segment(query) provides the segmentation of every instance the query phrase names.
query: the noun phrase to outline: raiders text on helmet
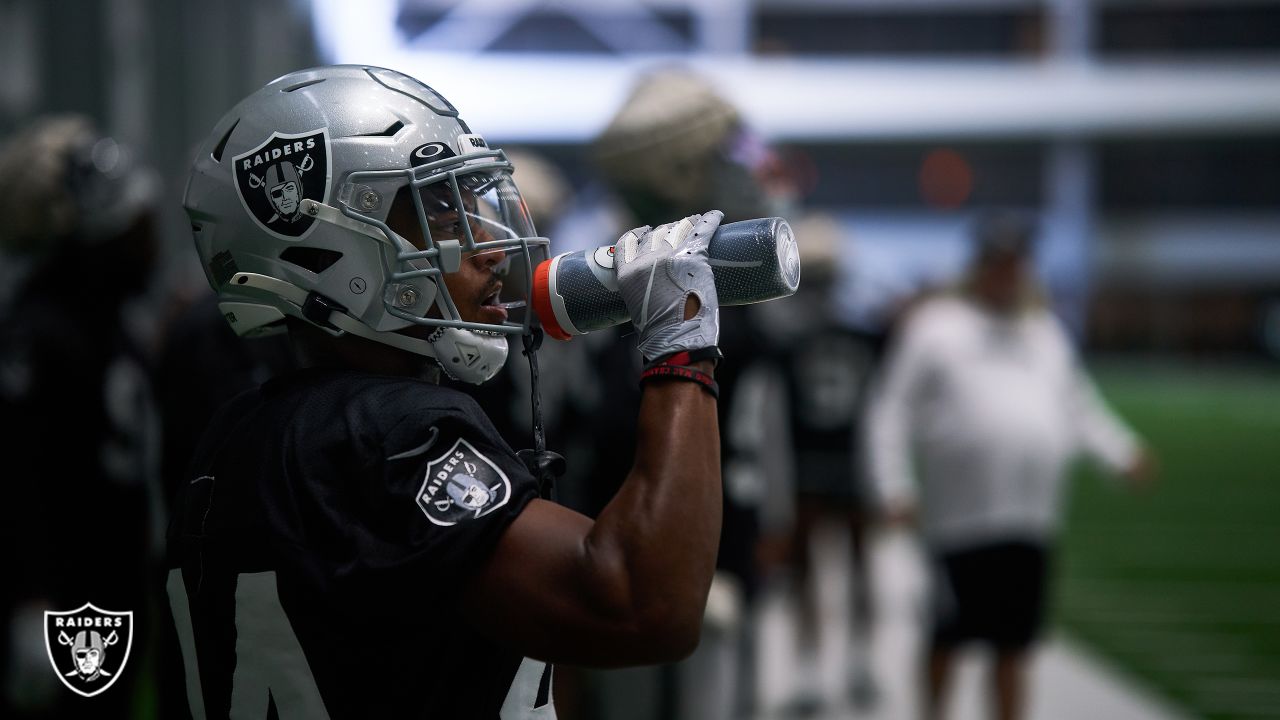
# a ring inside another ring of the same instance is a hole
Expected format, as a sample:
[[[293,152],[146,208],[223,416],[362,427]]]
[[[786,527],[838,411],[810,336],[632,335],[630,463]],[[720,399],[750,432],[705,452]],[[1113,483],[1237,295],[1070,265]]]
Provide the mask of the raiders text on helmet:
[[[506,335],[527,332],[529,319],[494,323],[464,321],[443,279],[459,268],[464,252],[497,251],[507,254],[510,273],[503,285],[528,292],[536,259],[546,255],[547,240],[536,236],[504,155],[473,134],[450,103],[423,83],[395,71],[365,66],[332,66],[301,71],[279,78],[240,102],[217,125],[200,149],[183,200],[192,222],[196,246],[223,313],[239,335],[251,335],[282,330],[285,317],[301,318],[334,334],[350,333],[435,359],[451,376],[477,384],[495,375],[506,359]],[[386,222],[395,202],[411,202],[421,230],[419,246],[394,231]],[[402,332],[415,327],[428,327],[431,332]]]

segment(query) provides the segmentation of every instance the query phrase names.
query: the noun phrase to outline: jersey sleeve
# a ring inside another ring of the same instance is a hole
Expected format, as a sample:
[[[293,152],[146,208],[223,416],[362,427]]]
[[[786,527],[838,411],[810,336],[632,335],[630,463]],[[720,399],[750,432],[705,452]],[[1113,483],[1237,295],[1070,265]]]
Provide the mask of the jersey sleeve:
[[[434,596],[450,595],[467,575],[483,565],[504,530],[537,494],[536,481],[476,405],[468,399],[459,397],[455,406],[414,412],[403,417],[386,435],[373,462],[376,483],[363,493],[359,566],[383,566],[401,578],[429,585]]]

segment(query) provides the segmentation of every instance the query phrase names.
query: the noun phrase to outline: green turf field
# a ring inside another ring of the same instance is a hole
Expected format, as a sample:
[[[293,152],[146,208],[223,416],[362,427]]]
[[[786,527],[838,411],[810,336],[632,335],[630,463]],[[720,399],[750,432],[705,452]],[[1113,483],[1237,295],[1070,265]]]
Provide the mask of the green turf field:
[[[1056,607],[1058,625],[1198,718],[1280,718],[1280,367],[1199,366],[1183,368],[1099,364],[1095,375],[1105,396],[1151,444],[1161,459],[1162,481],[1150,493],[1133,493],[1088,468],[1081,471],[1069,491],[1069,510],[1059,562]]]

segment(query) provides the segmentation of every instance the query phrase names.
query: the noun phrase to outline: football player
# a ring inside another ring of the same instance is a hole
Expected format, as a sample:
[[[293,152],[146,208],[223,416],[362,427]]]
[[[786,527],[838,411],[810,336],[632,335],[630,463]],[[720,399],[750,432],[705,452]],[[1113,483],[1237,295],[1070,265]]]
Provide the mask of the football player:
[[[857,708],[866,709],[875,703],[878,693],[870,665],[872,610],[871,576],[867,555],[870,498],[859,472],[859,448],[856,441],[863,418],[870,378],[884,342],[879,332],[850,326],[837,316],[840,273],[838,251],[850,242],[834,217],[814,214],[804,217],[795,224],[805,263],[805,286],[786,301],[759,306],[774,331],[774,359],[785,388],[783,407],[787,414],[791,470],[794,476],[795,516],[787,544],[792,572],[790,588],[797,598],[798,684],[790,705],[798,714],[815,713],[825,703],[817,671],[821,631],[819,590],[814,579],[815,559],[812,546],[816,533],[823,524],[841,525],[849,530],[849,598],[851,641],[848,658],[847,694]]]
[[[593,521],[539,497],[554,458],[544,452],[518,456],[469,397],[433,383],[440,371],[475,384],[495,376],[507,358],[506,334],[536,338],[537,320],[526,309],[534,262],[546,255],[547,240],[536,236],[504,155],[471,131],[449,102],[416,79],[382,68],[337,65],[285,75],[246,98],[219,122],[197,155],[185,198],[198,252],[227,321],[242,337],[287,330],[304,367],[230,400],[211,423],[190,466],[169,535],[168,595],[184,658],[190,706],[195,717],[309,717],[553,718],[550,662],[611,666],[659,662],[687,655],[695,646],[715,561],[721,506],[714,373],[719,308],[705,249],[722,216],[712,212],[626,233],[617,245],[617,279],[649,368],[638,423],[636,460],[617,498]],[[301,219],[286,223],[268,194],[267,171],[286,160],[299,169],[293,189]],[[601,427],[598,443],[609,446],[609,429]]]

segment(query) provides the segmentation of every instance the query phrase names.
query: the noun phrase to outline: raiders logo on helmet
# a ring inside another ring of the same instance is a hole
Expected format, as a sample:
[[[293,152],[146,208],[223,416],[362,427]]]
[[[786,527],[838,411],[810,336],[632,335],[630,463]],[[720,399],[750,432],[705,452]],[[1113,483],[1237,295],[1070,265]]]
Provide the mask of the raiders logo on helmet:
[[[76,610],[62,612],[48,611],[44,613],[46,650],[54,670],[63,684],[79,695],[93,697],[105,691],[115,683],[128,660],[132,642],[133,613],[106,611],[87,603]]]
[[[329,141],[327,129],[322,129],[300,134],[274,133],[259,146],[233,158],[236,190],[246,210],[264,230],[285,238],[300,238],[314,225],[315,219],[300,212],[303,199],[325,202],[328,195],[330,180],[329,157]]]
[[[465,520],[477,518],[490,513],[506,504],[511,494],[510,480],[501,469],[464,439],[458,439],[448,451],[428,464],[423,484],[418,494],[417,502],[430,521],[440,526],[451,526]]]

